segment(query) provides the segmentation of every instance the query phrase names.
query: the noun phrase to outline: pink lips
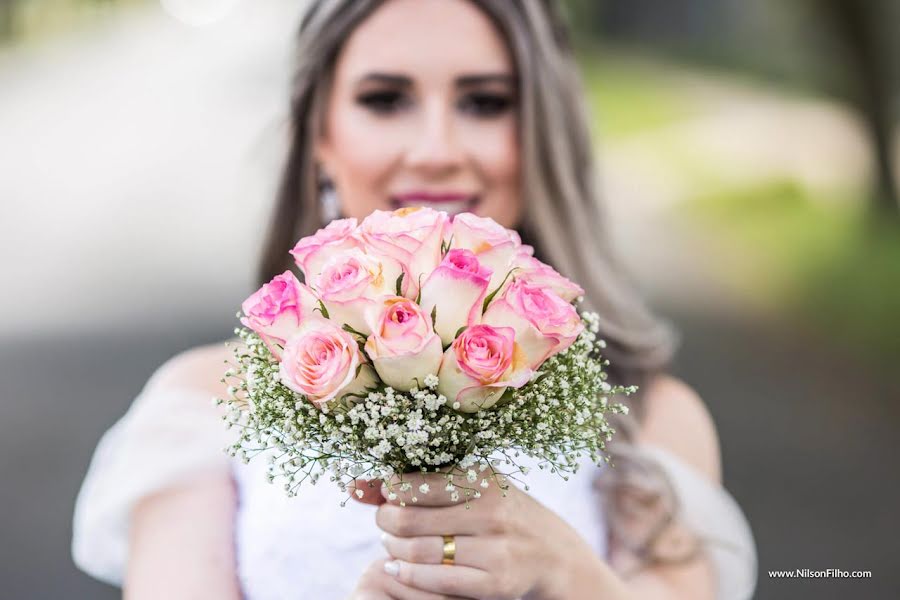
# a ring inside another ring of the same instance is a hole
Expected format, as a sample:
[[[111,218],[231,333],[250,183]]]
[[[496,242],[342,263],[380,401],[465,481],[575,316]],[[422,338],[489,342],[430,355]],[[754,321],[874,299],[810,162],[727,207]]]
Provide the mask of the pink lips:
[[[470,200],[474,200],[475,196],[470,194],[451,192],[437,192],[415,191],[407,193],[394,195],[394,199],[401,202],[411,202],[420,201],[432,203],[453,202],[460,202]]]

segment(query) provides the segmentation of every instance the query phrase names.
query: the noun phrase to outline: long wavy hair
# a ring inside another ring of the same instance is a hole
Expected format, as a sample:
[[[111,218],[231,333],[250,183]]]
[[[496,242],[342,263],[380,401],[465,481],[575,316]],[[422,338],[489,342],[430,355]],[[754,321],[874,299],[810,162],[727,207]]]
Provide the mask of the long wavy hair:
[[[516,66],[519,84],[519,127],[521,178],[525,210],[519,233],[536,248],[536,255],[586,288],[586,305],[599,313],[601,334],[606,341],[612,380],[641,385],[668,367],[677,339],[669,325],[651,313],[615,258],[607,236],[601,196],[596,189],[597,178],[583,91],[565,20],[557,0],[469,0],[489,18],[506,41]],[[301,22],[296,49],[296,68],[292,85],[289,149],[259,270],[262,283],[293,266],[288,252],[296,240],[324,226],[320,198],[320,174],[314,159],[314,146],[323,126],[325,108],[339,52],[356,27],[386,0],[315,0],[310,3]],[[617,469],[614,485],[603,485],[608,515],[616,518],[635,511],[622,505],[631,489],[646,471],[631,458],[628,446],[634,426],[623,421],[609,450]],[[612,526],[614,536],[648,562],[652,560],[653,536],[641,536],[641,541],[628,540]],[[628,399],[634,415],[641,415],[640,395]],[[646,493],[641,495],[641,505],[647,505]],[[662,517],[671,519],[671,510]]]

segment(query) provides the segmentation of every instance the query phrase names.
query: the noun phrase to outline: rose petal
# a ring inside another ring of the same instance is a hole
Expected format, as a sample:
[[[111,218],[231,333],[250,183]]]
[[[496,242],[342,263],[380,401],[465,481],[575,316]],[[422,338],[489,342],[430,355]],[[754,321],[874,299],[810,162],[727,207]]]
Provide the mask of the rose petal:
[[[482,317],[482,323],[498,327],[512,327],[515,331],[515,338],[525,355],[528,363],[533,369],[538,366],[560,345],[560,339],[556,336],[544,334],[536,328],[532,322],[515,311],[507,301],[501,299],[492,302]]]
[[[434,326],[444,345],[450,344],[461,327],[474,325],[479,322],[483,303],[489,285],[490,271],[481,266],[472,253],[464,250],[451,250],[440,264],[422,285],[421,300],[422,308],[429,316],[436,307]],[[453,262],[458,258],[460,262]]]
[[[440,339],[435,335],[433,335],[419,352],[394,356],[384,356],[373,359],[375,369],[383,382],[397,390],[408,391],[415,387],[421,387],[425,376],[438,373],[444,356]]]

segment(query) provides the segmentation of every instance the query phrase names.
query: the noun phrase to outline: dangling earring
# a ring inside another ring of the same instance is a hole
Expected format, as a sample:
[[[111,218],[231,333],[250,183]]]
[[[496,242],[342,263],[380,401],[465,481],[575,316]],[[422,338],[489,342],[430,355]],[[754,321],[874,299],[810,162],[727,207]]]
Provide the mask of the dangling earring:
[[[319,168],[318,185],[318,189],[320,208],[320,212],[323,224],[326,225],[332,221],[340,217],[340,209],[338,196],[333,183],[329,177],[325,174],[323,169]]]

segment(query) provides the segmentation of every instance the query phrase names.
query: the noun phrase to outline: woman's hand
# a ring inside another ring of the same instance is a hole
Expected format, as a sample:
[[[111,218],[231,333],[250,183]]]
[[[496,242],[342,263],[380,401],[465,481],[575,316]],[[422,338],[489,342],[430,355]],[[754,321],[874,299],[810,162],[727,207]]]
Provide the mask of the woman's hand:
[[[412,588],[404,584],[394,577],[387,574],[384,567],[388,559],[381,559],[372,563],[366,570],[361,577],[357,587],[348,600],[446,600],[451,597],[444,595],[439,595]]]
[[[579,535],[554,513],[514,486],[502,481],[507,496],[496,481],[491,481],[487,489],[479,489],[482,497],[470,500],[468,508],[461,502],[453,503],[445,490],[446,476],[441,474],[405,476],[413,481],[413,491],[401,493],[393,486],[397,497],[380,506],[376,515],[377,524],[384,532],[384,545],[394,560],[386,564],[387,573],[408,587],[433,593],[483,599],[512,600],[523,598],[543,599],[593,597],[604,588],[595,587],[599,578],[605,580],[611,572]],[[443,535],[455,536],[455,563],[451,566],[443,565]],[[621,584],[617,579],[603,595],[608,598],[623,598]],[[431,491],[424,495],[417,491],[423,476]],[[593,589],[580,595],[581,583]],[[417,496],[417,503],[411,503],[411,495]]]

